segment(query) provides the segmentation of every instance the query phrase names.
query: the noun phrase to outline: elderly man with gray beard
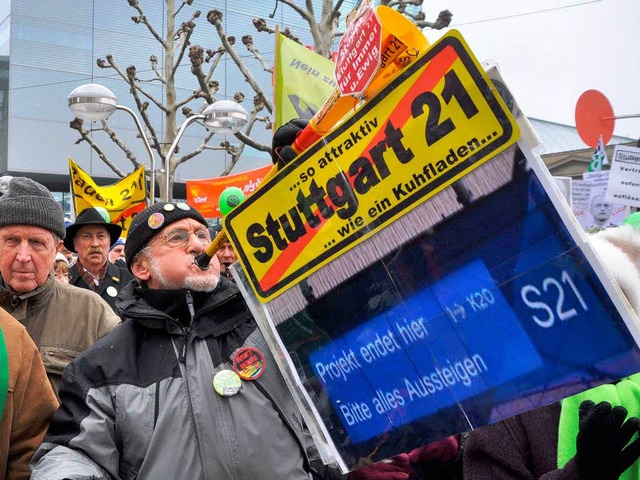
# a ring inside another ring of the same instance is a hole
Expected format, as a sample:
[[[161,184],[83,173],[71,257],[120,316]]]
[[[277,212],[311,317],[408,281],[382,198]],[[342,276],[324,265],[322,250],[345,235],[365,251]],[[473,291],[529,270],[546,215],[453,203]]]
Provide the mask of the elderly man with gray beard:
[[[266,478],[281,479],[341,478],[340,474],[316,461],[315,450],[305,429],[299,412],[261,333],[234,283],[220,276],[220,266],[215,255],[208,270],[202,270],[193,261],[210,242],[206,221],[196,210],[183,203],[158,202],[140,213],[133,220],[125,246],[126,262],[135,278],[122,292],[118,305],[123,321],[122,325],[67,368],[61,384],[62,405],[54,415],[44,443],[34,457],[32,479],[148,479],[169,478],[226,480]]]

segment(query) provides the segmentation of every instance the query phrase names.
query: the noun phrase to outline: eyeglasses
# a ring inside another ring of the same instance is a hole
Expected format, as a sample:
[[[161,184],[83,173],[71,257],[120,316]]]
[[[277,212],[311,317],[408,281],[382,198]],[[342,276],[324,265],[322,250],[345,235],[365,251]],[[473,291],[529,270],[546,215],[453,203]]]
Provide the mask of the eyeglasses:
[[[192,234],[204,245],[210,244],[211,240],[208,232],[205,228],[197,231],[180,229],[171,231],[156,238],[172,248],[184,247],[188,245],[190,235]]]

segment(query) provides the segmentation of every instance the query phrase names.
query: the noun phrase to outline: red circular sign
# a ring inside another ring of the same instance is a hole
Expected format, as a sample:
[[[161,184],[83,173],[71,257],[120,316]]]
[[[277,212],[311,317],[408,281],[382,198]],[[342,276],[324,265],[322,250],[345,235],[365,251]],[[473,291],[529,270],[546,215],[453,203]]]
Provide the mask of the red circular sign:
[[[612,137],[615,123],[613,108],[606,96],[597,90],[586,90],[579,98],[576,105],[575,116],[576,128],[582,140],[590,147],[596,148],[601,134],[605,146]]]

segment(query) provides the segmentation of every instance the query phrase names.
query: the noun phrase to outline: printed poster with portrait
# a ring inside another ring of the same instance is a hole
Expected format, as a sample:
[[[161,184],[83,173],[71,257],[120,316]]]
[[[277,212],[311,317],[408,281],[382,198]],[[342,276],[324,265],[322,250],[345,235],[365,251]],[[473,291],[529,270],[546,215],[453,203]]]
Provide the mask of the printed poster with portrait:
[[[599,171],[595,172],[585,172],[582,180],[572,180],[572,206],[574,214],[580,224],[586,232],[593,233],[608,227],[621,225],[630,211],[627,205],[620,203],[615,203],[608,199],[607,192],[609,181],[610,171]]]
[[[640,371],[638,320],[594,253],[540,157],[532,149],[536,137],[494,68],[485,73],[456,32],[446,35],[375,98],[286,167],[225,218],[225,228],[241,260],[231,269],[294,395],[325,462],[336,462],[344,472],[559,400],[602,383]]]

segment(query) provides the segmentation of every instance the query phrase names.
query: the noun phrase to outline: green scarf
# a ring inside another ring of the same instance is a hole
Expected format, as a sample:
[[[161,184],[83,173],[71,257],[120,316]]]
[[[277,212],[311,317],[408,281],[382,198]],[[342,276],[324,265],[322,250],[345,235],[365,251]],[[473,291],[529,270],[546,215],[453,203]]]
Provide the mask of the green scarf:
[[[3,333],[0,327],[0,420],[3,415],[5,402],[8,391],[9,375],[8,355],[5,342]]]
[[[558,468],[562,468],[576,453],[576,440],[579,428],[579,406],[585,400],[590,400],[596,403],[607,401],[613,406],[623,405],[628,411],[628,416],[640,417],[640,373],[628,377],[615,384],[605,384],[562,400],[561,412],[558,430],[558,452],[557,456]],[[637,461],[620,476],[620,480],[640,480],[640,462]]]

